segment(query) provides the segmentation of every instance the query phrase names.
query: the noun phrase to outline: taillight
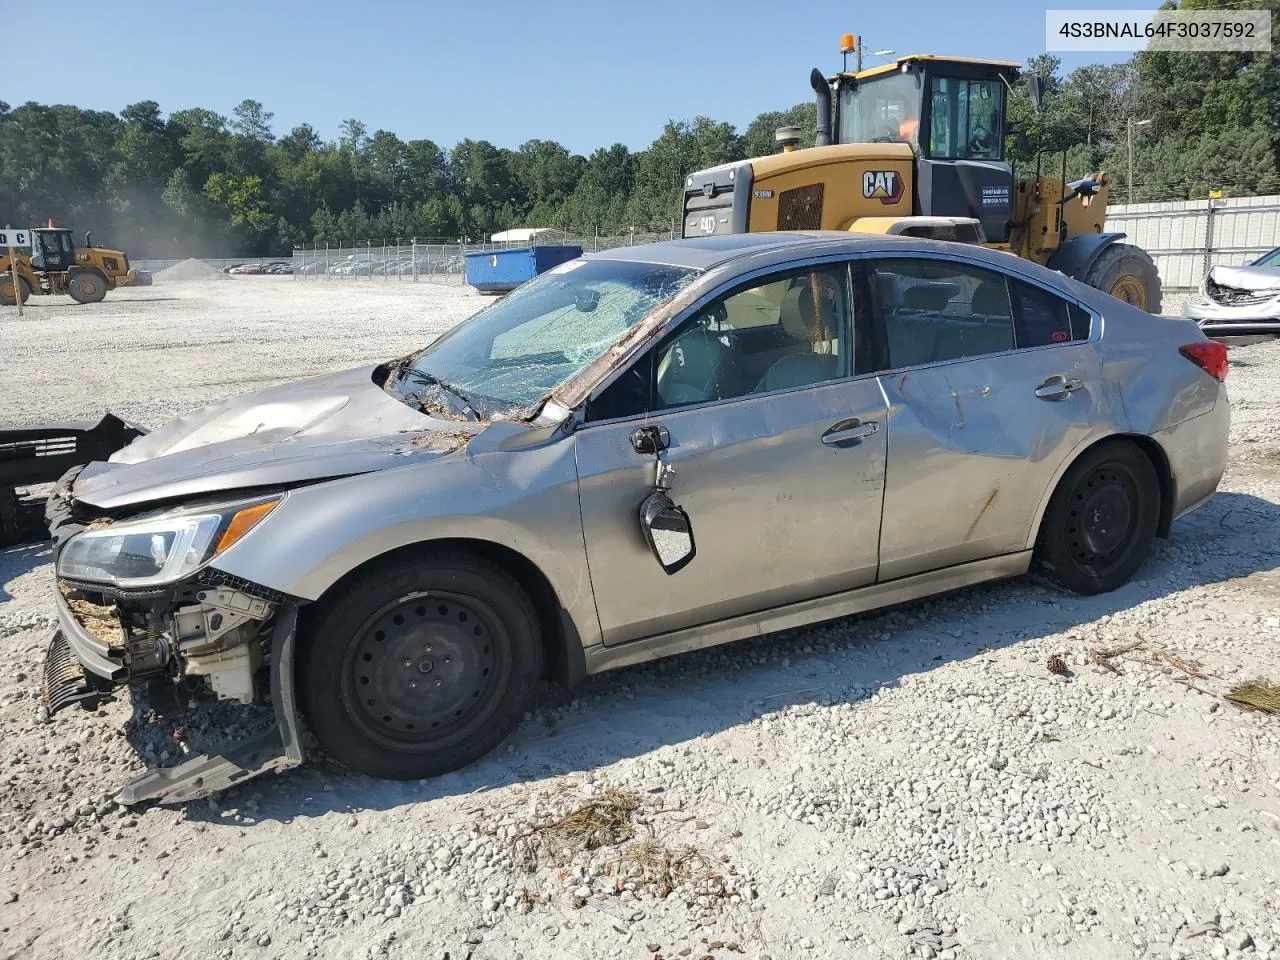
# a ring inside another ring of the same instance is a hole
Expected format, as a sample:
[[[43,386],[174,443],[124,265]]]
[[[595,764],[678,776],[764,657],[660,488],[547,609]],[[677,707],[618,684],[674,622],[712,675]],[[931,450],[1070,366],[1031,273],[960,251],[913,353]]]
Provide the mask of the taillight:
[[[1204,340],[1179,347],[1179,352],[1217,380],[1225,382],[1228,372],[1227,348],[1222,344],[1211,340]]]

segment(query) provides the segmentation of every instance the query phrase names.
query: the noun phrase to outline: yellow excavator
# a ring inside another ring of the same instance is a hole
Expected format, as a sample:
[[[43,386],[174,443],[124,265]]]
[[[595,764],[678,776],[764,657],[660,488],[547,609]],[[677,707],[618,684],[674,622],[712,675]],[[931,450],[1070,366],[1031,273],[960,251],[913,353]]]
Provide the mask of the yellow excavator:
[[[816,68],[809,76],[817,104],[816,146],[798,150],[801,130],[786,126],[777,132],[781,153],[706,169],[685,177],[682,233],[685,237],[777,230],[846,230],[980,243],[1053,268],[1154,314],[1160,311],[1161,286],[1156,266],[1146,251],[1120,241],[1125,234],[1103,232],[1108,194],[1107,178],[1103,172],[1066,184],[1064,152],[1060,178],[1042,175],[1039,157],[1033,174],[1016,173],[1005,158],[1006,98],[1020,72],[1016,62],[912,54],[880,66],[827,78]],[[1038,108],[1042,89],[1037,77],[1028,78],[1031,96]]]
[[[17,279],[12,274],[9,257],[0,252],[0,305],[13,306],[19,294],[24,304],[31,295],[69,294],[78,304],[100,302],[109,290],[128,285],[151,285],[151,273],[132,269],[124,252],[93,246],[91,234],[85,234],[85,247],[75,247],[70,229],[54,227],[51,220],[49,227],[30,230],[31,246],[17,255]]]

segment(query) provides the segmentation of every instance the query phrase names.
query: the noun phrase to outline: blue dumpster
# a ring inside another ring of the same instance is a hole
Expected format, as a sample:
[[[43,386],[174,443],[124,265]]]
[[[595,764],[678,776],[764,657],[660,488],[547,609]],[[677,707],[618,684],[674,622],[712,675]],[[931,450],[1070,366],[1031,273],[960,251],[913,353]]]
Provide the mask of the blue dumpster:
[[[505,293],[538,275],[560,264],[577,258],[582,255],[582,247],[573,245],[539,245],[529,247],[498,250],[489,252],[470,253],[465,256],[465,278],[467,283],[483,293]]]

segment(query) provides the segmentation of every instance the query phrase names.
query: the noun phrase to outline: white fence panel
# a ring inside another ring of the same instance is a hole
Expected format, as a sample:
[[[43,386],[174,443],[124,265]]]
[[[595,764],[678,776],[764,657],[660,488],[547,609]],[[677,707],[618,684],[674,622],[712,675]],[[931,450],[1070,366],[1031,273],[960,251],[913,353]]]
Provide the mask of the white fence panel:
[[[1215,265],[1240,265],[1251,261],[1280,245],[1280,195],[1191,201],[1172,201],[1111,206],[1104,230],[1126,232],[1128,241],[1146,250],[1155,259],[1165,291],[1197,289],[1210,268]]]

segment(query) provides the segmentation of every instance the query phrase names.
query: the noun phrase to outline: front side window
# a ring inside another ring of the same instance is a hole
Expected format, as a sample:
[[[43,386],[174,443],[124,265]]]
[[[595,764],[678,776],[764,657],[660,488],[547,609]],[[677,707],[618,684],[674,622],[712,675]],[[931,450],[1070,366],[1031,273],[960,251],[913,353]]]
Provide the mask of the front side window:
[[[480,417],[533,404],[590,364],[651,310],[673,298],[698,272],[679,266],[605,259],[570,261],[523,285],[498,302],[459,325],[404,364],[388,387],[400,394],[455,412],[469,410]]]
[[[1003,148],[1001,139],[1004,86],[999,80],[985,81],[943,77],[933,77],[930,82],[929,154],[932,158],[1001,160]]]
[[[896,258],[870,261],[871,278],[886,337],[890,369],[1009,351],[1014,348],[1014,323],[1008,287],[1003,274],[947,260]]]
[[[908,142],[918,146],[921,93],[921,78],[917,72],[895,74],[841,87],[839,97],[839,142],[844,143],[883,142]]]
[[[753,283],[704,306],[637,362],[590,405],[589,420],[608,419],[816,384],[848,376],[853,369],[847,266],[839,264],[807,268]]]
[[[43,234],[43,245],[46,252],[53,254],[72,251],[69,234],[57,232]]]

